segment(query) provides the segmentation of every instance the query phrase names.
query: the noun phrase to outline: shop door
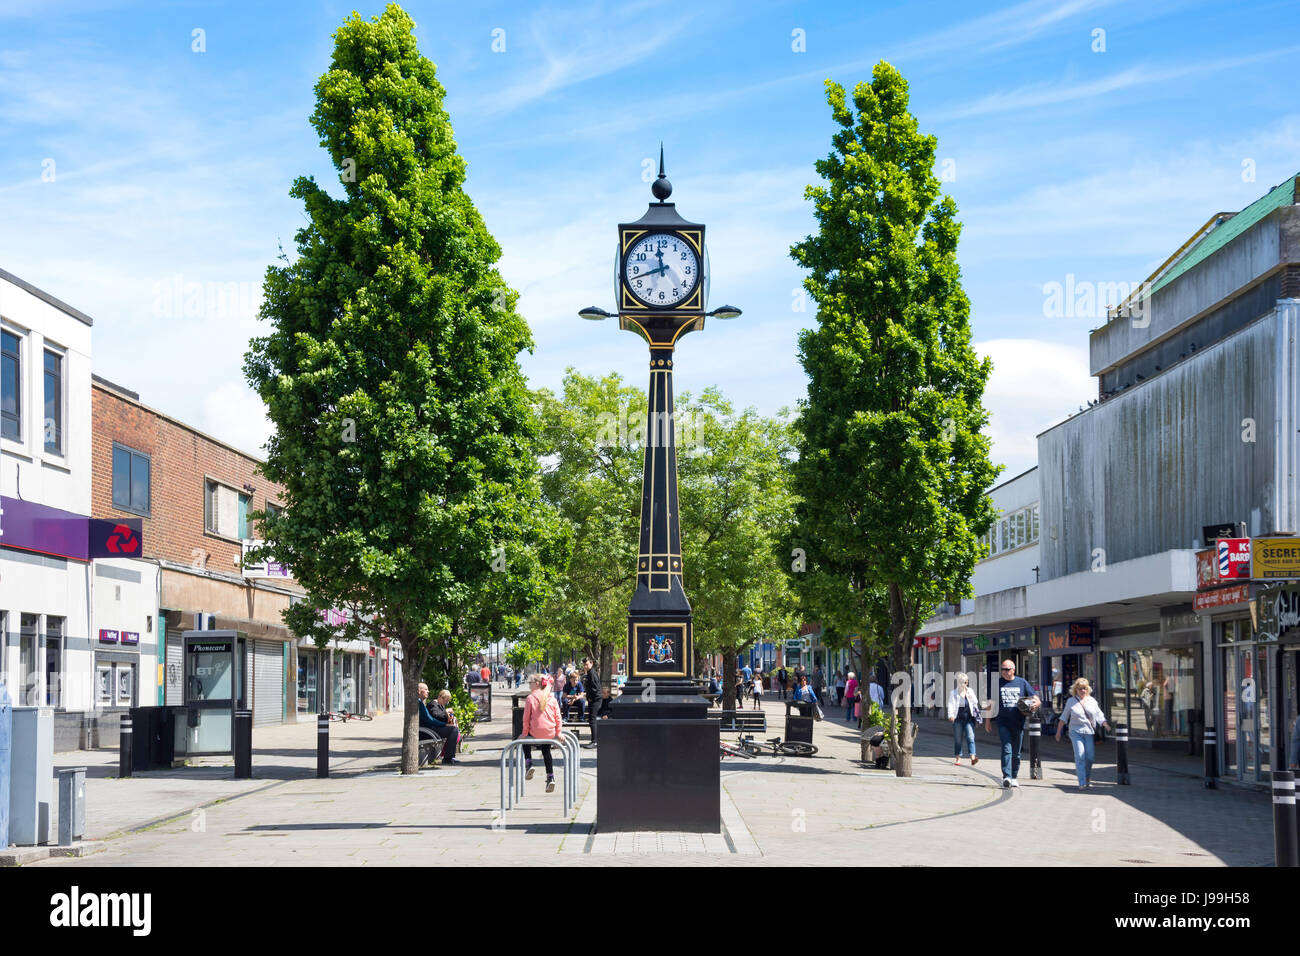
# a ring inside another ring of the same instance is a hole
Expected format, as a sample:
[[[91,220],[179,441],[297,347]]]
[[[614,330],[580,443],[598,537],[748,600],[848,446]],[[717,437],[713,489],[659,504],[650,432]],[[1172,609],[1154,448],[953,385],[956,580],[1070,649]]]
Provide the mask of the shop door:
[[[1254,661],[1254,647],[1236,648],[1237,696],[1237,764],[1239,779],[1252,779],[1256,768],[1257,724],[1256,687]]]
[[[1300,761],[1300,755],[1297,751],[1297,722],[1299,700],[1297,694],[1300,689],[1297,685],[1300,669],[1300,650],[1289,648],[1279,648],[1278,653],[1279,665],[1278,669],[1279,717],[1282,724],[1275,729],[1276,752],[1278,757],[1278,769],[1282,767],[1282,754],[1287,754],[1287,767],[1293,770]]]
[[[182,638],[179,632],[169,631],[166,638],[166,657],[164,706],[181,706],[184,701],[183,658]]]
[[[280,642],[256,641],[253,649],[254,653],[253,726],[276,724],[282,722],[284,685],[283,678],[283,646]]]

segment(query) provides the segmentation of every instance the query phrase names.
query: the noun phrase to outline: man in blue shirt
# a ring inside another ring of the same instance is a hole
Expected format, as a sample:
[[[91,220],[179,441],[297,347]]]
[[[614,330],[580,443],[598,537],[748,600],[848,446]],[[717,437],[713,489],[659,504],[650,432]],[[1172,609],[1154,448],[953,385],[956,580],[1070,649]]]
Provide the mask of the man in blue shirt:
[[[1022,699],[1028,701],[1031,710],[1037,710],[1041,703],[1030,684],[1022,678],[1015,675],[1015,663],[1009,659],[1002,661],[995,719],[997,723],[1002,752],[1003,787],[1018,787],[1018,775],[1026,716],[1020,710],[1018,705]],[[990,732],[990,719],[985,717],[985,733]]]

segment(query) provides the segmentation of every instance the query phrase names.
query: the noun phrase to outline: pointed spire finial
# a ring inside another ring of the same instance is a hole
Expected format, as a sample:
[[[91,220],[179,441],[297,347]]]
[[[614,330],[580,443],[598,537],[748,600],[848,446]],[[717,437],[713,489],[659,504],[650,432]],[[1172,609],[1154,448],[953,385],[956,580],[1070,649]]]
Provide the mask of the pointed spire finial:
[[[666,201],[672,192],[672,184],[666,177],[664,165],[664,153],[662,141],[661,140],[660,151],[660,157],[658,177],[652,185],[652,192],[656,199],[662,202]]]

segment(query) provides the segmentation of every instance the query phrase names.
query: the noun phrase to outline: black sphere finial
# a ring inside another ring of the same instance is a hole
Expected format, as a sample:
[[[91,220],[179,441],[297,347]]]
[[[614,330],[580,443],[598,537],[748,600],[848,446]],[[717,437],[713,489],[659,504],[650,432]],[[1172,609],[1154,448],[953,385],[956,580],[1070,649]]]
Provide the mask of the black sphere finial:
[[[658,177],[652,184],[652,192],[656,199],[662,202],[666,201],[672,192],[672,184],[666,177],[664,167],[663,145],[661,141],[659,170]]]

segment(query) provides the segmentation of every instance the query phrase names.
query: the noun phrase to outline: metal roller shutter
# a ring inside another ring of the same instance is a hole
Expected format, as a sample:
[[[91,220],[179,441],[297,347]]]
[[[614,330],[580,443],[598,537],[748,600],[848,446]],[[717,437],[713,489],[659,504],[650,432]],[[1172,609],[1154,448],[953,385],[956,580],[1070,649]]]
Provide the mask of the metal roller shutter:
[[[165,706],[180,706],[184,703],[183,662],[182,634],[177,631],[169,631],[166,637]]]
[[[283,710],[283,648],[281,642],[255,641],[254,654],[253,718],[255,726],[281,723]]]

